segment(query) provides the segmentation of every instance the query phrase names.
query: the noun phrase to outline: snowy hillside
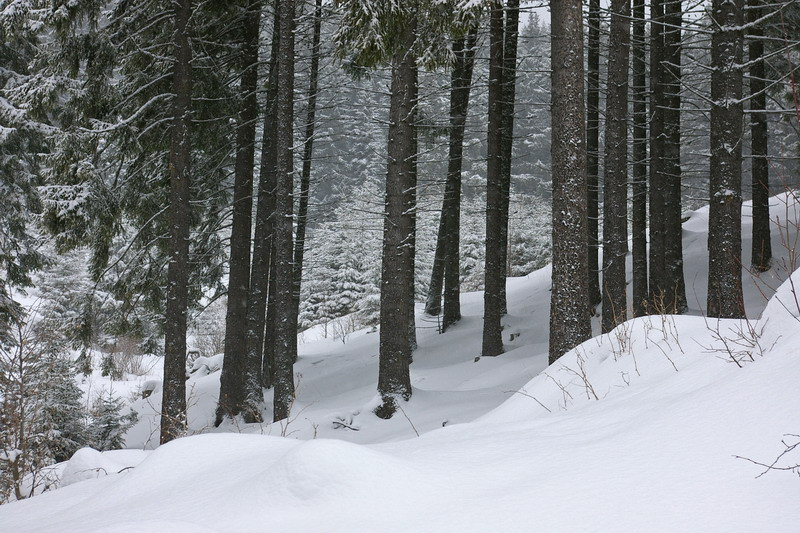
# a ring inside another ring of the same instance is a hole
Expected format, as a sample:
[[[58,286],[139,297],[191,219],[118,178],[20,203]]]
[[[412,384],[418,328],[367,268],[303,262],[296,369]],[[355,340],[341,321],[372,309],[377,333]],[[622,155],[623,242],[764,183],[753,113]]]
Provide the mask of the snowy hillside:
[[[783,195],[773,199],[775,265],[758,279],[743,273],[749,321],[705,319],[707,207],[694,213],[684,225],[684,257],[690,313],[686,316],[653,316],[631,320],[607,335],[594,337],[547,368],[549,267],[508,282],[509,314],[504,321],[505,354],[475,361],[480,349],[482,292],[463,295],[464,319],[444,336],[437,333],[435,319],[418,317],[419,344],[412,366],[413,397],[393,419],[384,422],[371,413],[376,404],[377,335],[361,330],[344,341],[321,339],[301,344],[297,371],[298,395],[290,422],[280,425],[229,425],[215,430],[211,424],[219,386],[218,358],[203,361],[189,382],[190,426],[198,435],[174,441],[152,452],[79,452],[66,466],[61,489],[0,508],[0,532],[81,532],[408,531],[796,531],[800,520],[800,484],[795,471],[773,470],[758,478],[774,460],[800,437],[800,398],[797,393],[800,371],[800,272],[783,282],[796,266],[795,243],[800,207]],[[154,448],[160,392],[133,404],[141,419],[128,435],[128,448]],[[743,227],[743,264],[749,265],[749,207],[745,203]],[[775,467],[784,468],[800,463],[800,452],[788,452]]]

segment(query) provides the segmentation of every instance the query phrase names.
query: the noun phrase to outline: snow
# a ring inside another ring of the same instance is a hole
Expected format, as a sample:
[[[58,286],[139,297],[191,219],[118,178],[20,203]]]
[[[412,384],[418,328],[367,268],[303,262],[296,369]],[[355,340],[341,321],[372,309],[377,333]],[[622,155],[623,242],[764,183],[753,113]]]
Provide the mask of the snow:
[[[771,463],[800,432],[800,327],[800,309],[794,288],[800,285],[800,271],[784,282],[794,261],[782,241],[791,243],[797,228],[785,222],[797,206],[790,197],[775,197],[772,215],[790,233],[774,235],[774,269],[756,279],[745,272],[744,285],[749,321],[705,319],[701,313],[705,300],[707,208],[694,212],[684,226],[689,315],[643,317],[626,322],[608,334],[591,339],[547,367],[550,267],[508,281],[509,316],[504,319],[504,355],[476,360],[480,346],[482,293],[463,294],[463,320],[444,335],[437,334],[435,319],[419,317],[418,344],[412,367],[413,397],[391,421],[380,420],[370,412],[376,403],[377,335],[366,331],[353,333],[345,342],[308,335],[314,340],[301,345],[297,367],[298,395],[289,423],[256,425],[230,424],[216,430],[211,424],[219,383],[217,358],[202,361],[188,383],[191,427],[198,434],[171,442],[152,451],[78,452],[63,469],[61,489],[0,507],[0,532],[243,532],[271,530],[292,532],[593,531],[796,531],[800,516],[800,484],[794,472],[766,470],[756,463]],[[128,446],[153,448],[160,391],[157,387],[149,398],[133,402],[142,420],[128,435]],[[750,224],[747,207],[743,219],[743,264],[749,264]],[[800,463],[799,454],[787,454],[778,467]]]

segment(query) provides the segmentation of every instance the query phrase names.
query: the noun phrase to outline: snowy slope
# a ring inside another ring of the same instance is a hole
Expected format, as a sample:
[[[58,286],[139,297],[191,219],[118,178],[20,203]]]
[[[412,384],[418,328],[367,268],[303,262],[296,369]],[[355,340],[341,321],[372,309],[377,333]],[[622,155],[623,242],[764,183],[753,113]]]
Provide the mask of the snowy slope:
[[[78,482],[35,498],[0,507],[0,532],[243,531],[593,531],[796,531],[800,520],[800,482],[792,472],[774,471],[756,479],[764,468],[746,460],[771,463],[800,430],[800,326],[800,309],[791,283],[800,287],[800,273],[784,284],[765,309],[766,299],[788,274],[793,261],[782,242],[796,239],[796,228],[788,225],[789,236],[775,235],[776,265],[757,281],[745,274],[745,293],[750,321],[715,321],[698,316],[705,299],[707,209],[695,212],[683,226],[688,295],[694,316],[648,317],[629,321],[610,334],[593,338],[546,369],[549,269],[509,281],[509,316],[506,321],[506,354],[473,362],[480,345],[482,293],[464,295],[464,321],[444,336],[422,322],[412,370],[414,397],[392,421],[381,421],[369,412],[376,402],[377,335],[362,332],[346,342],[321,341],[302,345],[297,370],[301,377],[294,419],[286,426],[227,426],[224,431],[181,439],[151,452],[123,458],[134,468],[100,478]],[[190,380],[192,428],[208,432],[218,386],[218,372]],[[136,407],[146,416],[129,437],[128,445],[144,445],[156,422],[146,412],[157,407],[158,393]],[[796,204],[775,197],[773,216],[797,221]],[[749,223],[744,219],[744,263],[749,265]],[[91,457],[84,453],[71,467],[91,466]],[[777,466],[800,464],[797,451]]]

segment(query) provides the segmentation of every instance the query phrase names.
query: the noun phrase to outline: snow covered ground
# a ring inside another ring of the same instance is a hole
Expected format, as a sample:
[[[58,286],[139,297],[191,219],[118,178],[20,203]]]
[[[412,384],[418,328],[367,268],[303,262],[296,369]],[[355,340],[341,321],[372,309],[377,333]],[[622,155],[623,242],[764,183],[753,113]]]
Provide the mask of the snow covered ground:
[[[772,463],[800,434],[800,305],[792,287],[800,287],[800,272],[781,285],[795,266],[796,220],[800,220],[800,207],[785,197],[775,197],[772,215],[785,232],[774,231],[775,266],[758,278],[743,274],[749,321],[705,320],[707,207],[694,213],[684,225],[684,258],[690,313],[684,316],[655,316],[631,320],[607,335],[594,337],[547,368],[549,267],[508,282],[509,315],[504,322],[505,354],[475,361],[480,349],[482,292],[463,296],[464,320],[445,335],[437,334],[435,320],[419,317],[419,345],[412,367],[413,398],[391,421],[380,420],[371,413],[376,403],[377,335],[363,331],[352,334],[345,342],[321,339],[301,345],[297,367],[298,395],[290,422],[278,425],[229,425],[215,430],[211,424],[219,383],[218,360],[212,358],[189,382],[190,426],[198,435],[178,440],[150,452],[79,453],[64,467],[63,488],[0,508],[0,532],[239,532],[272,530],[305,532],[400,531],[798,531],[800,483],[796,472],[775,470],[758,477],[766,468],[753,463]],[[128,435],[128,447],[153,449],[155,441],[159,392],[134,404],[141,421]],[[743,264],[749,265],[750,229],[747,203],[743,225]],[[800,464],[800,450],[785,455],[776,467]]]

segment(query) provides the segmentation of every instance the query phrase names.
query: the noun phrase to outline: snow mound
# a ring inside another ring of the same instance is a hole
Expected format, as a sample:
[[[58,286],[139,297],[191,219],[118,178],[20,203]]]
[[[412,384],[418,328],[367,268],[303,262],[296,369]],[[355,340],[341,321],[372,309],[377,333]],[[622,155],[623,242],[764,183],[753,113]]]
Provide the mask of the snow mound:
[[[66,464],[62,473],[59,486],[65,487],[78,482],[124,472],[140,463],[150,452],[138,450],[118,450],[102,452],[88,447],[77,450]]]

